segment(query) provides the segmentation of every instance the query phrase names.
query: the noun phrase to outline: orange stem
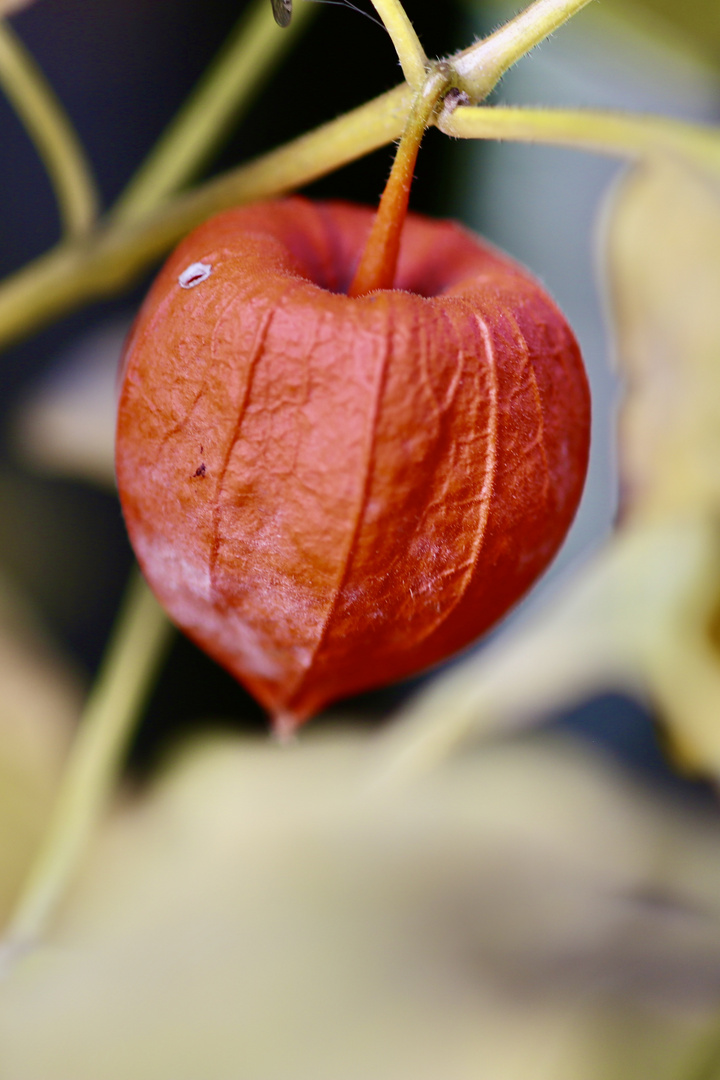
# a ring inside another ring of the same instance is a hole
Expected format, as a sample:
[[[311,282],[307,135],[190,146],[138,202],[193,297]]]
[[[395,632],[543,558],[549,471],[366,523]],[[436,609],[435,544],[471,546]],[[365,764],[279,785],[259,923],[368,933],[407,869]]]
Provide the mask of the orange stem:
[[[449,85],[449,74],[444,65],[438,64],[414,102],[393,163],[367,242],[348,292],[349,297],[358,297],[379,289],[391,289],[394,284],[402,230],[406,215],[415,166],[421,141],[438,101]]]

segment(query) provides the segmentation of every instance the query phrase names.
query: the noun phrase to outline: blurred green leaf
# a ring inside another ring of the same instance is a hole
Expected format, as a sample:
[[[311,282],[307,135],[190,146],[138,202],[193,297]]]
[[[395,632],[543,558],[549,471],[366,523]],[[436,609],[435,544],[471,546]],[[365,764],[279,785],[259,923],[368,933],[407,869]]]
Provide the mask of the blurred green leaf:
[[[4,1073],[13,1080],[199,1080],[398,1080],[405,1077],[432,1080],[670,1080],[683,1073],[720,992],[720,839],[712,822],[656,801],[600,763],[557,741],[504,747],[455,759],[418,784],[379,788],[372,739],[347,733],[304,737],[294,746],[222,741],[196,747],[143,798],[120,807],[102,834],[47,946],[22,960],[0,988],[0,1040]]]

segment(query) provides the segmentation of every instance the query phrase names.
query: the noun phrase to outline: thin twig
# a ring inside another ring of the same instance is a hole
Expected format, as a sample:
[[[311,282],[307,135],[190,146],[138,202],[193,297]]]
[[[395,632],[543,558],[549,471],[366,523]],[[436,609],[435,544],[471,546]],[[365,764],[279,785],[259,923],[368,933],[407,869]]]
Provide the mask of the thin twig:
[[[88,232],[97,218],[98,198],[92,173],[74,128],[57,98],[32,58],[9,25],[0,20],[0,83],[31,137],[46,168],[56,195],[64,231],[68,236],[77,237]]]
[[[439,117],[438,126],[447,134],[462,138],[493,138],[569,147],[616,156],[635,158],[660,154],[678,158],[687,163],[720,175],[720,129],[714,126],[688,123],[665,117],[585,109],[573,110],[512,107],[468,107],[462,106]]]
[[[422,89],[426,76],[427,58],[415,30],[399,0],[372,0],[375,7],[394,45],[406,81],[411,88],[417,92]]]
[[[117,774],[128,742],[170,638],[170,624],[139,574],[134,572],[102,668],[88,701],[64,771],[54,812],[42,845],[5,932],[0,959],[9,962],[40,938],[64,895],[117,779]]]
[[[162,209],[132,225],[116,225],[98,230],[83,243],[65,243],[27,265],[0,285],[0,348],[87,302],[113,295],[132,283],[139,274],[198,223],[224,208],[287,193],[393,141],[401,135],[413,93],[404,85],[290,143],[170,201]]]
[[[281,32],[274,22],[268,0],[255,0],[253,6],[242,16],[224,47],[115,204],[110,216],[115,222],[128,223],[140,220],[195,176],[206,162],[227,129],[252,102],[267,79],[318,10],[305,2],[299,6],[289,27]]]

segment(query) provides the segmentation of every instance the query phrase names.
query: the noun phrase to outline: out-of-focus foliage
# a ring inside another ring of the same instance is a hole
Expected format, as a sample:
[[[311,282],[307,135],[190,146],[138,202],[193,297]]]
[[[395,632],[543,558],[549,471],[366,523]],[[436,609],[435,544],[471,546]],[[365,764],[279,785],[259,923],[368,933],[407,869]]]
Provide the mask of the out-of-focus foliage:
[[[698,174],[673,163],[655,163],[635,169],[616,194],[609,223],[608,250],[611,300],[616,326],[619,357],[626,391],[622,413],[620,454],[626,513],[660,516],[717,512],[720,508],[720,215],[720,175]]]
[[[119,809],[102,832],[48,944],[19,966],[0,991],[0,1043],[4,1073],[13,1080],[199,1080],[368,1080],[466,1080],[665,1080],[686,1075],[709,1036],[720,986],[720,838],[713,822],[661,802],[570,745],[552,739],[464,754],[413,785],[380,785],[376,742],[344,732],[310,736],[285,749],[263,742],[216,741],[194,746],[146,795]]]
[[[679,36],[681,42],[689,45],[714,66],[720,66],[720,7],[715,0],[684,0],[683,4],[674,0],[607,0],[607,7],[614,15],[625,18],[650,15],[657,18],[657,32],[668,38]],[[644,25],[653,25],[646,20]]]
[[[81,703],[81,685],[37,629],[33,619],[6,581],[0,579],[0,757],[0,918],[7,918],[17,891],[27,871],[51,810],[71,728]]]
[[[720,597],[720,357],[720,175],[694,173],[675,164],[661,163],[635,171],[617,197],[609,229],[609,265],[619,353],[628,388],[622,417],[620,450],[628,518],[686,521],[708,536],[709,556],[696,590],[688,592],[686,605],[678,615],[676,641],[656,673],[678,744],[691,761],[716,773],[720,768],[720,651],[717,634]],[[665,567],[668,576],[679,575],[675,564]]]

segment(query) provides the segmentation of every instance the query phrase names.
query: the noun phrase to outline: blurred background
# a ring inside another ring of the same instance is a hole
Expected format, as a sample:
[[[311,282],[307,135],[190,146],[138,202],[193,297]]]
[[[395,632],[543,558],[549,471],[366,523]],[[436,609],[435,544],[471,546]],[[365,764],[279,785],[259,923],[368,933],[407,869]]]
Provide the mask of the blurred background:
[[[385,719],[424,679],[364,695],[313,721],[294,745],[281,749],[268,739],[263,713],[234,681],[178,634],[133,744],[128,777],[101,823],[42,945],[0,985],[0,1072],[10,1080],[304,1080],[712,1080],[720,1075],[720,834],[715,792],[667,763],[650,704],[611,692],[579,703],[539,731],[469,743],[417,777],[386,780],[397,728]],[[2,354],[0,373],[0,914],[10,911],[48,820],[68,741],[105,646],[132,562],[112,481],[115,375],[120,349],[151,273],[127,295],[73,314]],[[508,621],[528,615],[551,586],[600,547],[612,527],[618,501],[615,432],[619,387],[606,320],[602,263],[604,216],[624,166],[583,153],[515,145],[454,142],[431,130],[422,149],[412,199],[415,210],[461,219],[526,264],[554,295],[577,333],[592,383],[594,420],[590,476],[576,522],[555,565]],[[97,174],[106,207],[119,194],[244,10],[239,0],[34,0],[11,19],[72,117]],[[610,106],[710,121],[720,118],[720,5],[714,0],[600,0],[505,76],[492,99],[498,103]],[[218,153],[209,171],[224,170],[363,102],[399,81],[398,63],[383,28],[346,5],[294,0],[314,7],[316,18]],[[54,199],[35,151],[5,100],[0,97],[0,276],[9,275],[49,248],[60,235]],[[492,30],[521,4],[408,0],[408,11],[430,56],[447,53]],[[374,203],[381,192],[392,155],[387,148],[311,186],[309,194]]]
[[[72,315],[5,353],[0,368],[0,565],[26,596],[83,678],[93,678],[132,562],[118,506],[108,481],[115,366],[124,335],[148,281],[128,295]],[[431,130],[422,149],[411,203],[420,211],[459,218],[524,262],[545,284],[565,311],[580,341],[592,384],[594,417],[592,457],[587,489],[575,526],[547,581],[595,549],[611,527],[617,499],[614,445],[614,415],[618,392],[606,326],[597,256],[603,201],[622,165],[582,153],[513,145],[453,142]],[[175,0],[152,4],[137,0],[38,0],[14,16],[13,23],[75,122],[96,172],[106,206],[117,196],[218,49],[244,6],[235,0]],[[608,1],[583,13],[506,76],[492,98],[503,103],[612,106],[708,120],[720,114],[720,95],[714,62],[720,55],[717,5],[685,4]],[[352,107],[398,82],[399,70],[390,41],[366,13],[341,5],[319,4],[315,20],[212,163],[212,172],[230,167]],[[236,729],[265,730],[263,713],[236,683],[178,636],[133,749],[132,765],[140,771],[157,759],[167,741],[210,718]],[[0,99],[2,231],[0,273],[8,274],[47,249],[59,236],[54,198],[34,150],[7,103]],[[651,713],[643,703],[610,694],[585,704],[557,720],[664,783],[676,783],[657,748]],[[514,11],[504,3],[446,4],[416,0],[407,7],[429,55],[448,53],[498,25]],[[382,189],[392,155],[387,148],[311,186],[309,193],[373,203]],[[363,723],[384,715],[413,688],[407,684],[360,698],[348,706]]]

